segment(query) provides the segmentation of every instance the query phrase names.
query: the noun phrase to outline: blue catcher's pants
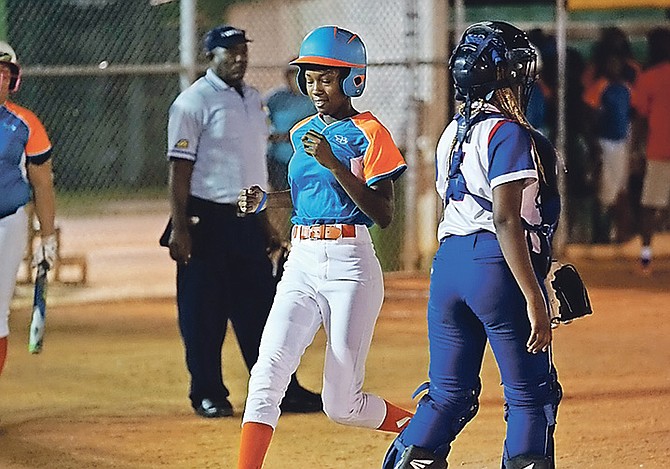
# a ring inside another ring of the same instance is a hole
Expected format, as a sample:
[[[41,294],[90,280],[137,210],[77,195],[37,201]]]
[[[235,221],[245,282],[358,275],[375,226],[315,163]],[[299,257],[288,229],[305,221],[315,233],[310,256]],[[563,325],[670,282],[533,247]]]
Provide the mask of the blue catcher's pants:
[[[553,432],[560,391],[550,352],[532,354],[525,350],[530,331],[525,300],[503,256],[496,235],[482,231],[466,236],[450,236],[442,242],[433,261],[428,308],[428,327],[430,354],[429,376],[430,382],[429,392],[420,401],[416,414],[398,439],[402,446],[414,445],[446,456],[455,437],[477,411],[482,361],[487,339],[490,344],[499,368],[504,389],[507,430],[503,460],[522,454],[544,455],[553,459]]]

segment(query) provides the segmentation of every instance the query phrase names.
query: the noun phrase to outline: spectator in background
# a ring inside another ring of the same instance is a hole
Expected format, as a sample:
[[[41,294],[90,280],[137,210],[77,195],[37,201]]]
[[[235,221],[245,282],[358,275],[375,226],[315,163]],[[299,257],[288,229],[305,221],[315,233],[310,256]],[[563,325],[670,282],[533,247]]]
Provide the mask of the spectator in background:
[[[639,264],[641,272],[645,275],[651,274],[652,249],[651,244],[655,228],[661,224],[661,216],[664,212],[667,218],[667,209],[670,202],[670,119],[667,114],[670,107],[670,28],[656,28],[647,35],[649,58],[648,66],[638,77],[632,95],[632,104],[636,113],[636,121],[633,141],[636,154],[641,155],[646,154],[646,169],[641,200],[642,210],[641,236],[642,242]]]
[[[41,244],[34,254],[33,266],[44,263],[50,268],[56,260],[57,240],[55,229],[55,196],[53,184],[51,143],[39,118],[30,111],[8,100],[9,94],[18,91],[21,71],[15,52],[11,46],[0,40],[0,168],[0,259],[0,347],[0,374],[6,360],[9,330],[9,310],[15,287],[18,271],[29,237],[29,217],[26,206],[32,198],[40,226]]]
[[[289,188],[287,177],[288,163],[293,153],[293,149],[289,137],[289,132],[295,124],[306,117],[316,114],[316,109],[309,97],[300,92],[296,79],[298,67],[290,64],[284,71],[285,84],[270,92],[265,99],[266,106],[271,125],[267,155],[270,187],[275,191],[281,191]]]
[[[591,107],[597,118],[595,130],[600,148],[599,200],[600,204],[599,222],[597,233],[600,237],[597,241],[606,242],[624,242],[630,237],[630,203],[628,193],[630,158],[630,136],[631,120],[630,85],[627,81],[627,65],[625,56],[613,51],[603,50],[595,62],[594,74],[595,80],[589,89],[585,90],[585,102]]]
[[[540,29],[534,29],[528,36],[535,51],[537,56],[537,62],[536,66],[537,78],[532,87],[529,96],[526,111],[526,118],[533,127],[544,135],[548,137],[553,130],[549,128],[550,116],[547,115],[548,111],[549,102],[552,98],[552,92],[544,82],[542,76],[543,56],[548,54],[547,47],[551,47],[550,42],[550,38]]]
[[[611,83],[611,79],[605,75],[610,67],[614,56],[619,63],[617,80],[631,88],[641,69],[640,65],[633,55],[630,41],[626,33],[619,27],[611,26],[601,28],[597,39],[593,44],[589,61],[583,71],[581,79],[584,90],[584,99],[592,109],[600,109],[601,99],[604,91]],[[638,205],[642,174],[639,168],[626,168],[625,179],[617,176],[617,181],[624,180],[626,190],[611,204],[606,193],[610,189],[600,184],[600,205],[597,209],[597,222],[594,237],[596,242],[624,241],[630,236],[633,207]],[[598,179],[610,183],[608,178],[613,174],[602,174],[611,170],[609,163],[612,161],[611,154],[605,156],[609,161],[602,161],[603,166]],[[594,129],[596,138],[602,143],[602,128],[598,128],[600,121]],[[610,88],[608,100],[612,98],[612,90]],[[630,131],[627,138],[630,143]],[[632,159],[628,156],[629,165]],[[610,146],[604,151],[609,152]]]
[[[248,59],[248,40],[243,30],[223,25],[208,31],[204,40],[204,51],[211,64],[205,75],[178,96],[170,108],[168,126],[168,156],[170,163],[171,224],[162,239],[162,244],[169,246],[170,257],[177,263],[177,297],[179,325],[186,352],[186,363],[191,378],[189,398],[195,413],[206,418],[231,417],[234,411],[222,375],[222,347],[226,335],[228,319],[232,323],[246,366],[250,370],[258,358],[260,339],[276,290],[276,283],[268,253],[279,247],[279,237],[263,213],[238,216],[236,201],[240,190],[250,184],[268,185],[265,155],[268,134],[267,119],[259,92],[244,82]],[[317,412],[322,410],[321,397],[301,387],[293,374],[282,405],[283,412]]]
[[[632,53],[632,49],[630,41],[626,33],[619,27],[612,26],[601,28],[599,35],[592,47],[590,61],[586,64],[581,78],[583,88],[588,91],[600,78],[598,71],[604,69],[604,62],[607,62],[608,56],[614,55],[622,59],[622,76],[625,81],[632,85],[635,81],[637,76],[641,70],[641,66]]]
[[[566,121],[565,149],[563,159],[566,183],[566,204],[568,238],[570,242],[589,243],[593,241],[597,216],[597,180],[600,148],[592,130],[595,122],[595,115],[582,99],[583,90],[581,80],[585,65],[582,56],[576,49],[568,47],[566,61],[566,113],[569,117]],[[544,134],[552,143],[556,144],[557,132],[557,115],[558,75],[557,52],[555,38],[539,29],[533,29],[528,35],[530,41],[539,51],[541,62],[539,77],[531,94],[526,114],[530,123]]]

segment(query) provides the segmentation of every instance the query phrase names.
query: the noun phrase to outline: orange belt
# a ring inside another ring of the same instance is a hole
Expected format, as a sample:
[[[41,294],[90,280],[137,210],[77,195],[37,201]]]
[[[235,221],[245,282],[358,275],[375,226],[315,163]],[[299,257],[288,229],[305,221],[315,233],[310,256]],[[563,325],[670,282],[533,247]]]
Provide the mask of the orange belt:
[[[292,227],[292,238],[322,240],[332,240],[342,238],[356,238],[356,226],[343,224],[344,225],[323,225],[301,226],[297,225]]]

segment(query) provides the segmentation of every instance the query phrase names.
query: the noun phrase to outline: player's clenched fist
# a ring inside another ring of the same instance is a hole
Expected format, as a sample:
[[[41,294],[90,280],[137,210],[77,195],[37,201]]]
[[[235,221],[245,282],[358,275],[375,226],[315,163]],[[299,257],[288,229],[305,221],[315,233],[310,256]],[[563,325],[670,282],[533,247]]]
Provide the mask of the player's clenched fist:
[[[325,136],[313,130],[309,130],[301,139],[305,152],[316,159],[320,164],[327,168],[332,169],[338,162],[332,151],[330,145]]]
[[[242,213],[257,213],[261,211],[265,208],[267,201],[267,194],[259,185],[254,185],[241,191],[238,197],[238,207]]]

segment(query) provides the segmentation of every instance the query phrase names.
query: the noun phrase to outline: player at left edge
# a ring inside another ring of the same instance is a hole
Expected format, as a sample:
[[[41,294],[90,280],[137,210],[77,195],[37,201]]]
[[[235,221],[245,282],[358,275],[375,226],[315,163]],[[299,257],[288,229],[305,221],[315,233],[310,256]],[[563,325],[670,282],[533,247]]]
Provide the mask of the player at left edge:
[[[33,112],[9,100],[9,95],[18,92],[21,80],[21,69],[14,49],[6,42],[0,40],[0,165],[7,170],[0,171],[0,260],[0,346],[0,374],[6,361],[9,330],[9,308],[14,291],[18,272],[29,238],[29,213],[25,206],[32,200],[40,229],[41,241],[34,254],[33,267],[45,262],[50,268],[55,260],[57,249],[57,239],[55,233],[55,195],[52,168],[52,146],[46,131],[40,120]]]

